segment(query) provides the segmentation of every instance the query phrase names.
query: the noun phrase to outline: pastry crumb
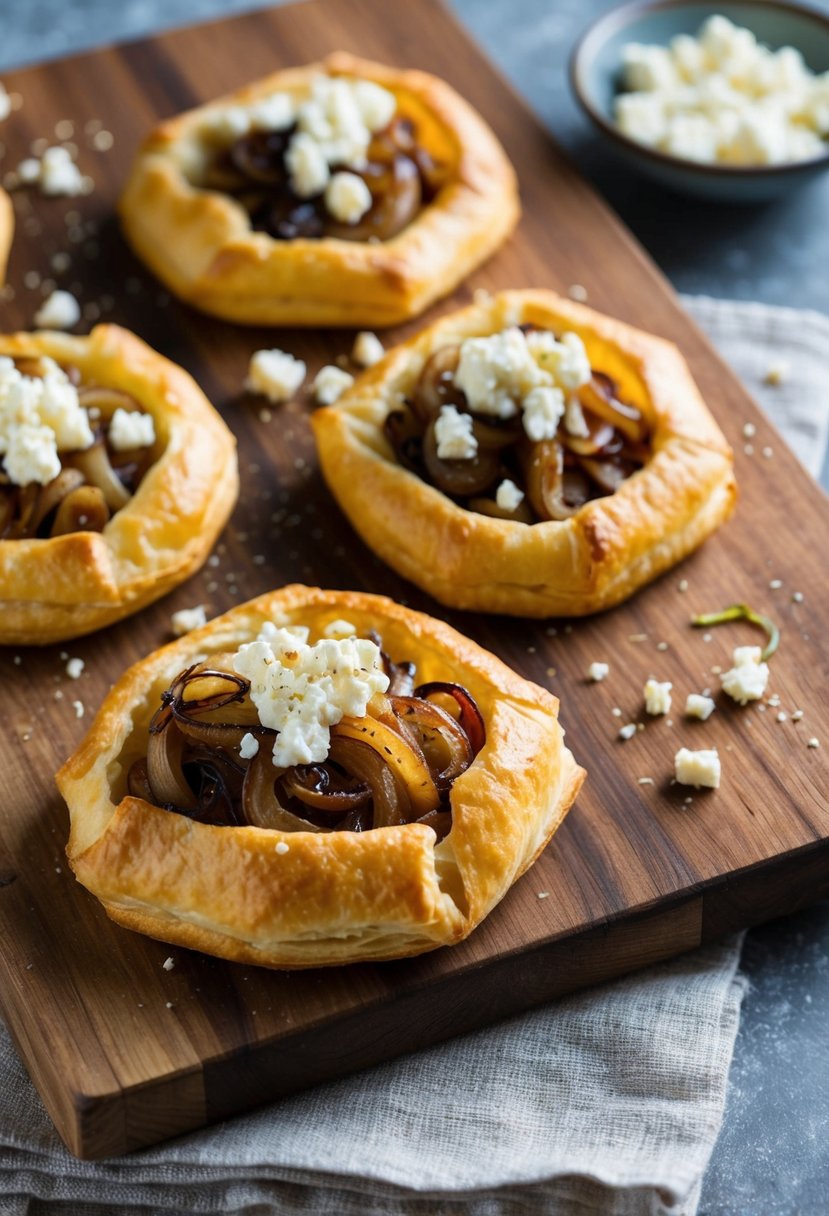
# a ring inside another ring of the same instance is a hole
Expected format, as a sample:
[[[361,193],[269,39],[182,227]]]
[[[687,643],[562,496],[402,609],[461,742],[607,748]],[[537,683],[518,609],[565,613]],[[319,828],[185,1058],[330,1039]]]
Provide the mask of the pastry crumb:
[[[609,673],[609,664],[604,662],[592,662],[588,670],[588,676],[591,681],[596,682],[603,681]]]
[[[349,373],[333,365],[326,365],[320,369],[313,383],[313,392],[315,400],[318,404],[326,406],[334,404],[354,382],[354,377]]]
[[[588,298],[588,291],[582,284],[574,283],[569,286],[568,290],[568,294],[570,298],[577,302],[586,302]]]
[[[762,456],[766,459],[771,459],[773,456],[773,449],[771,446],[767,446],[762,449]]]
[[[817,737],[811,737],[807,743],[807,747],[811,749],[816,749],[820,747],[820,743]]]
[[[778,578],[774,578],[769,583],[769,588],[773,590],[777,590],[782,588],[783,584],[782,580]]]
[[[779,360],[774,362],[768,366],[763,378],[763,382],[770,386],[777,386],[784,382],[787,378],[789,373],[789,364],[783,360]]]
[[[804,711],[801,709],[796,709],[791,714],[791,718],[793,722],[797,722],[801,720],[804,716]]]
[[[655,783],[653,778],[648,776],[644,776],[637,779],[639,785],[654,785]]]
[[[361,331],[356,336],[351,355],[352,361],[359,366],[366,367],[373,366],[384,358],[386,352],[382,342],[376,334],[370,331]]]
[[[72,703],[76,719],[84,718],[85,708],[83,702],[79,700],[74,700]]]
[[[637,732],[637,723],[628,723],[619,730],[618,735],[621,740],[626,741],[632,738]]]
[[[174,636],[180,637],[206,624],[206,612],[205,605],[199,604],[192,608],[178,610],[171,615],[171,626]]]
[[[66,673],[72,680],[80,678],[85,666],[84,660],[76,657],[68,659],[66,666]]]
[[[663,652],[669,650],[669,644],[664,641],[657,643],[657,650]]]
[[[756,434],[756,426],[750,422],[743,424],[742,433],[745,439],[752,439]]]
[[[687,592],[689,584],[687,579],[681,579],[678,585],[678,591],[682,593]]]
[[[639,643],[647,641],[648,637],[647,633],[641,633],[639,634],[635,634],[629,635],[629,640],[633,642]]]
[[[288,854],[289,848],[288,844],[283,841],[279,841],[275,847],[275,852],[280,855]]]
[[[804,600],[804,596],[802,592],[796,591],[792,593],[791,599],[795,603],[802,603]]]
[[[545,891],[537,892],[537,899],[544,899],[549,898],[549,892]]]

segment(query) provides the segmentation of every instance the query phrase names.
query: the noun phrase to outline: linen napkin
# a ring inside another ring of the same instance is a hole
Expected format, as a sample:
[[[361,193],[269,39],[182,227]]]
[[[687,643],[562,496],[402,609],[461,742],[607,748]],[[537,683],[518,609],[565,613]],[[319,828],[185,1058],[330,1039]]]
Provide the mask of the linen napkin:
[[[341,1080],[152,1149],[102,1163],[78,1162],[63,1148],[5,1032],[0,1028],[0,1211],[5,1216],[123,1216],[230,1213],[252,1216],[505,1216],[694,1216],[701,1180],[719,1129],[744,983],[737,971],[741,939],[733,938],[608,985],[568,998],[486,1030]],[[813,473],[822,466],[829,427],[824,355],[829,346],[829,319],[792,310],[693,298],[684,303],[732,363]],[[782,366],[778,385],[763,384],[772,356]]]

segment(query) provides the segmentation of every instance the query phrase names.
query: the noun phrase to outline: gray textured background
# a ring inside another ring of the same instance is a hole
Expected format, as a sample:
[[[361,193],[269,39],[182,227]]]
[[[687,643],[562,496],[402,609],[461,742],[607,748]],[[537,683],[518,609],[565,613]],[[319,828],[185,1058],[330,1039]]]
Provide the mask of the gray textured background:
[[[567,86],[566,61],[577,36],[590,21],[613,5],[606,0],[451,0],[452,6],[501,70],[511,79],[680,290],[829,310],[829,174],[788,198],[760,208],[722,207],[679,199],[627,175],[600,146],[575,107]],[[731,1073],[724,1126],[705,1179],[700,1216],[829,1216],[829,906],[823,905],[748,934],[743,965],[751,980]],[[263,6],[243,0],[0,0],[0,71],[110,42]],[[813,5],[829,15],[828,0],[812,0]]]

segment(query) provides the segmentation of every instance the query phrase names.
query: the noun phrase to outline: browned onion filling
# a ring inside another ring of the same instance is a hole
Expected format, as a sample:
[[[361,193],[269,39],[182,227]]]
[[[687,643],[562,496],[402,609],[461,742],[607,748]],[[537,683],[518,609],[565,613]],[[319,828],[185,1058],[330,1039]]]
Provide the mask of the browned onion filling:
[[[374,695],[364,718],[345,718],[332,728],[329,756],[323,763],[277,768],[273,762],[274,729],[261,726],[247,680],[232,672],[232,654],[216,655],[183,671],[162,695],[161,704],[150,724],[146,757],[134,761],[128,775],[129,794],[203,823],[226,826],[245,824],[284,831],[363,831],[406,823],[426,823],[441,840],[451,829],[450,790],[485,744],[485,726],[478,707],[466,688],[449,681],[416,685],[414,664],[396,663],[381,651],[390,684],[386,693]],[[240,746],[246,733],[255,736],[260,748],[250,760],[240,757]]]
[[[117,408],[140,411],[139,403],[130,395],[118,390],[82,381],[78,368],[64,366],[63,370],[77,389],[80,406],[92,413],[90,420],[94,436],[94,443],[85,450],[60,452],[61,472],[46,485],[32,483],[22,486],[14,485],[0,468],[0,539],[12,540],[55,537],[79,531],[101,532],[114,514],[129,502],[152,462],[152,447],[141,447],[129,450],[115,450],[108,442],[109,421]],[[14,362],[21,374],[40,377],[42,369],[38,358],[18,358]]]
[[[525,433],[520,415],[505,421],[475,413],[453,380],[460,356],[459,344],[439,348],[427,361],[406,403],[387,414],[384,431],[400,463],[465,507],[483,514],[529,523],[569,518],[590,500],[615,493],[629,476],[644,466],[651,454],[648,422],[637,408],[619,399],[617,383],[601,372],[593,372],[591,381],[576,391],[588,432],[586,437],[571,435],[562,422],[554,439],[533,442]],[[471,459],[446,459],[438,456],[435,424],[444,404],[473,417],[472,431],[477,441],[477,452]],[[510,480],[526,495],[517,508],[509,511],[496,503],[496,490],[503,480]],[[525,332],[536,327],[524,326]]]
[[[323,194],[305,200],[293,192],[284,158],[297,127],[281,131],[255,131],[239,138],[233,145],[214,159],[200,185],[232,195],[249,212],[252,228],[278,240],[329,237],[362,242],[388,240],[401,232],[438,193],[447,173],[418,142],[416,126],[410,119],[396,115],[385,129],[373,135],[364,169],[356,170],[348,166],[331,165],[332,173],[343,170],[361,175],[372,195],[372,206],[356,224],[339,223],[326,209]]]

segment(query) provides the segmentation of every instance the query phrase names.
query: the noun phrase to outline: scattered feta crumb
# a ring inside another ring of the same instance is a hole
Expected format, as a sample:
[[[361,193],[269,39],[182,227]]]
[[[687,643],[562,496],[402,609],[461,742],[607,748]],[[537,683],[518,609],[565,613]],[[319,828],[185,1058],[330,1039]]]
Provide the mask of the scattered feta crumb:
[[[193,630],[200,628],[206,624],[206,612],[205,605],[200,604],[192,608],[178,610],[171,615],[171,625],[174,636],[181,637]]]
[[[737,647],[733,653],[733,667],[721,675],[722,689],[733,699],[742,705],[762,697],[768,683],[769,673],[768,663],[762,662],[760,647]]]
[[[682,593],[687,592],[689,584],[687,579],[681,579],[678,585],[678,591]]]
[[[313,391],[316,402],[321,405],[328,406],[336,402],[341,396],[354,382],[354,377],[349,373],[333,365],[326,365],[320,369],[313,383]]]
[[[240,745],[239,757],[245,760],[251,759],[259,752],[259,741],[250,731],[243,735]]]
[[[771,446],[767,446],[762,449],[762,456],[766,459],[771,459],[773,456],[773,450]]]
[[[666,641],[662,641],[657,644],[657,650],[663,652],[667,651],[669,649],[669,645]]]
[[[574,282],[568,289],[568,294],[573,301],[582,302],[586,302],[588,298],[588,290],[582,285]]]
[[[801,709],[797,709],[792,712],[791,717],[792,721],[796,722],[802,720],[805,712]]]
[[[713,699],[706,695],[692,694],[687,695],[685,711],[686,716],[700,719],[704,721],[708,719],[714,711],[716,707]]]
[[[361,331],[356,336],[351,355],[352,361],[359,366],[366,367],[373,366],[385,357],[385,349],[382,342],[376,334],[370,331]]]
[[[612,715],[617,718],[622,717],[622,710],[618,707],[614,707],[611,711]]]
[[[46,329],[68,330],[77,324],[81,316],[81,311],[77,300],[70,292],[63,290],[55,290],[44,302],[34,316],[34,323],[37,328]]]
[[[38,169],[38,182],[41,193],[47,196],[74,197],[88,192],[83,175],[72,159],[69,150],[61,146],[45,148]]]
[[[466,460],[474,458],[478,450],[478,442],[473,432],[473,420],[470,414],[461,414],[454,405],[443,405],[434,425],[436,444],[436,452],[439,459],[456,460]]]
[[[651,678],[647,680],[644,689],[645,708],[647,713],[654,716],[665,715],[670,711],[672,682],[659,682]]]
[[[789,364],[782,360],[770,364],[765,373],[764,378],[764,383],[770,386],[778,386],[787,378],[789,371]]]
[[[66,674],[72,679],[76,679],[80,678],[85,666],[84,660],[76,657],[70,658],[66,664]]]
[[[770,589],[775,590],[782,588],[783,584],[781,579],[772,579],[769,583]]]
[[[648,776],[643,777],[639,777],[637,780],[639,785],[655,785],[654,779]]]
[[[171,956],[165,959],[162,965],[163,969],[168,972],[174,969],[175,965],[175,961]]]
[[[802,603],[804,600],[804,596],[802,592],[796,591],[792,593],[791,599],[795,603]]]
[[[283,841],[279,841],[275,847],[275,852],[280,855],[288,854],[289,848],[288,844]]]
[[[74,700],[72,703],[76,719],[83,718],[85,711],[84,703],[79,700]]]
[[[326,626],[323,631],[323,635],[327,638],[331,638],[338,639],[355,637],[357,633],[356,627],[351,623],[344,619],[335,619]]]
[[[543,891],[537,893],[537,899],[544,899],[549,898],[549,892]]]
[[[786,721],[788,716],[785,711],[781,711],[777,715],[776,719],[779,724]]]
[[[637,732],[637,725],[634,723],[629,723],[621,728],[618,733],[620,739],[626,741],[632,738]]]
[[[497,488],[495,499],[497,506],[503,510],[511,512],[515,511],[524,499],[525,495],[511,479],[504,479]]]
[[[589,679],[595,682],[599,682],[605,679],[609,673],[610,668],[608,663],[600,662],[592,662],[588,670],[588,675]]]
[[[816,749],[820,747],[820,743],[817,737],[811,737],[807,743],[807,747],[812,749]]]
[[[756,434],[756,425],[750,422],[746,422],[742,428],[742,432],[745,439],[752,439]]]
[[[255,352],[250,359],[247,377],[243,385],[248,392],[264,395],[275,405],[289,400],[298,390],[306,377],[306,364],[288,353],[278,349],[264,349]]]
[[[715,789],[719,787],[721,774],[721,763],[716,749],[693,751],[686,748],[680,748],[675,755],[675,779],[680,784]]]

